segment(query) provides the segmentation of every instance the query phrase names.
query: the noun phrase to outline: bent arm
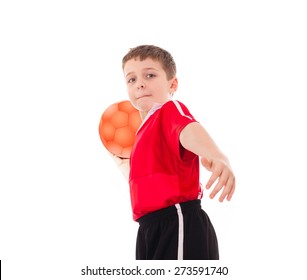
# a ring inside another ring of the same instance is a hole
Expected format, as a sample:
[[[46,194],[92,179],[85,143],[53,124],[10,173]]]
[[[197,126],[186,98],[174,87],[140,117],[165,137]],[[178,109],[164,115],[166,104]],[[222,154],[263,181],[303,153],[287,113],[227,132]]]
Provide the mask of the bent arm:
[[[117,156],[109,152],[108,152],[109,154],[112,158],[120,171],[126,180],[129,181],[130,166],[130,162],[129,159],[124,159]]]

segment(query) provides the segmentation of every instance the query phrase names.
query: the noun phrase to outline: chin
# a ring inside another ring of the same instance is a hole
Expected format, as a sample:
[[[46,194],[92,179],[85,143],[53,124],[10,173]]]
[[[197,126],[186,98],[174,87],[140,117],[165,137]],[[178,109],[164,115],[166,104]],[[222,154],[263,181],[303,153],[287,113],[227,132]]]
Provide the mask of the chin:
[[[139,111],[149,112],[153,105],[153,102],[148,101],[144,100],[139,100],[136,102],[136,106]]]

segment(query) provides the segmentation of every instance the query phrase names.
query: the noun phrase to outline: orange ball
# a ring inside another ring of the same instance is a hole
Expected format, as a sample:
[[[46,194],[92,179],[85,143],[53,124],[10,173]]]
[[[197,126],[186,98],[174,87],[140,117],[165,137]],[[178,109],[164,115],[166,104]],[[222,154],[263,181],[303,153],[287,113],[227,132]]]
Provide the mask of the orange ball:
[[[135,141],[135,137],[136,133],[142,122],[140,116],[139,111],[133,107],[129,100],[115,103],[109,106],[103,113],[100,120],[99,127],[99,132],[100,138],[103,144],[107,150],[113,154],[122,158],[130,158],[131,150]]]

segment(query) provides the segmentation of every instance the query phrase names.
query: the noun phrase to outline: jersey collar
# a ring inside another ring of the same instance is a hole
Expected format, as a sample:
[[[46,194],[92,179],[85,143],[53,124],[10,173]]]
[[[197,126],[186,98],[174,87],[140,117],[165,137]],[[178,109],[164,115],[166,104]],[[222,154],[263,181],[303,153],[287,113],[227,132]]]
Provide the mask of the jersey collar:
[[[146,121],[148,120],[151,115],[152,115],[164,105],[165,104],[158,103],[154,103],[154,104],[150,110],[147,114],[145,118],[143,120],[141,124],[136,133],[136,135]]]

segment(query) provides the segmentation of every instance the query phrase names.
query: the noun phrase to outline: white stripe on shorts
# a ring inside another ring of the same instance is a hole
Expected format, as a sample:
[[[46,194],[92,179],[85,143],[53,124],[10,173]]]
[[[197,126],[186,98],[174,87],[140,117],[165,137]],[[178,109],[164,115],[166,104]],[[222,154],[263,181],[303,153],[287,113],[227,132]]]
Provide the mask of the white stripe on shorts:
[[[178,233],[178,255],[177,259],[179,260],[183,260],[183,251],[184,233],[184,225],[183,216],[180,204],[175,204],[176,209],[177,207],[178,220],[179,224]]]

